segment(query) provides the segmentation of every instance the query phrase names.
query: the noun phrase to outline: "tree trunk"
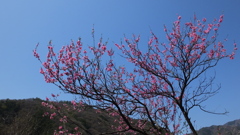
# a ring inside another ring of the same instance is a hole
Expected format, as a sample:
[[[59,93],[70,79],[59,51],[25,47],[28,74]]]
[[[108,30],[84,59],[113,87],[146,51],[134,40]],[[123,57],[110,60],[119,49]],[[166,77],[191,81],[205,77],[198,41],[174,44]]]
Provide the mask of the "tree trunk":
[[[198,134],[195,129],[188,115],[188,111],[187,113],[182,105],[178,105],[183,114],[186,121],[187,121],[188,125],[190,128],[193,134],[194,135],[198,135]]]

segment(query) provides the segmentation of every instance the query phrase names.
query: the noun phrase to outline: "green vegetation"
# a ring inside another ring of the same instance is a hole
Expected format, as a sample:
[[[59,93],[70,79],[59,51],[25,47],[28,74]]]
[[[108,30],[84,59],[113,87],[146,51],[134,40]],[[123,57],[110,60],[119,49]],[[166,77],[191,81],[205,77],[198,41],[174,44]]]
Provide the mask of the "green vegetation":
[[[43,117],[44,112],[52,112],[54,111],[40,104],[44,101],[38,98],[34,99],[12,100],[7,99],[5,100],[0,100],[0,131],[1,135],[53,135],[54,131],[58,129],[60,125],[63,125],[58,118],[51,119],[47,116]],[[64,125],[67,130],[68,128],[70,132],[74,132],[74,127],[78,126],[80,131],[84,134],[90,134],[95,135],[106,132],[114,132],[110,125],[117,125],[113,122],[116,118],[108,116],[105,112],[100,113],[96,113],[96,110],[92,108],[87,106],[85,110],[80,112],[76,111],[70,111],[64,110],[68,118],[69,122],[64,124]],[[198,135],[214,135],[220,133],[223,135],[236,135],[240,134],[240,120],[235,120],[219,126],[204,127],[198,131]],[[66,104],[71,105],[70,101],[62,101],[58,103],[62,104],[60,105]]]
[[[36,99],[16,100],[12,100],[6,99],[8,100],[1,100],[0,103],[0,133],[3,135],[13,135],[17,134],[24,135],[32,135],[49,134],[53,134],[54,128],[58,126],[51,120],[47,117],[42,117],[43,114],[46,109],[40,105],[42,101],[40,99]]]
[[[41,105],[41,103],[44,101],[38,98],[34,99],[14,100],[5,99],[7,100],[0,100],[0,131],[1,135],[52,135],[54,132],[54,130],[58,130],[59,126],[64,124],[57,119],[59,118],[51,119],[47,116],[43,117],[44,112],[54,112],[48,108]],[[92,135],[99,134],[105,132],[112,132],[111,126],[114,122],[114,118],[110,117],[106,114],[102,113],[96,113],[95,109],[88,107],[87,109],[81,112],[75,111],[66,113],[69,121],[64,125],[66,129],[73,130],[76,125],[81,126],[79,130],[84,134],[94,134]],[[61,104],[66,103],[70,104],[70,102],[60,102]]]

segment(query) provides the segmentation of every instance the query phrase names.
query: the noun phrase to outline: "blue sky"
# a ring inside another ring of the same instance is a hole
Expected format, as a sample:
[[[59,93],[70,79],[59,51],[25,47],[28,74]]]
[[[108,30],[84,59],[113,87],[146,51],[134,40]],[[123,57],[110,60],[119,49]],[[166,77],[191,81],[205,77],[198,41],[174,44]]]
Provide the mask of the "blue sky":
[[[94,23],[97,38],[102,35],[104,39],[109,39],[109,45],[114,47],[113,43],[119,43],[124,36],[131,37],[132,34],[140,35],[144,42],[150,37],[150,28],[157,34],[161,41],[164,41],[165,37],[163,30],[164,23],[171,29],[172,22],[176,20],[178,15],[182,15],[183,21],[188,21],[192,19],[194,12],[199,19],[206,17],[208,21],[212,21],[214,18],[218,18],[221,14],[224,14],[224,20],[219,32],[219,41],[226,37],[229,39],[225,44],[227,49],[232,49],[233,40],[240,44],[240,1],[236,0],[202,0],[201,1],[192,0],[101,0],[20,0],[9,0],[0,2],[0,99],[14,99],[33,98],[38,97],[44,99],[54,93],[61,92],[54,85],[45,83],[43,77],[39,72],[41,65],[32,55],[32,51],[37,43],[40,43],[39,51],[44,57],[47,51],[46,47],[50,39],[57,48],[70,43],[71,39],[76,40],[80,37],[83,39],[84,45],[92,45],[91,30]],[[206,108],[215,111],[229,111],[229,115],[213,115],[200,112],[196,109],[191,114],[193,119],[195,119],[197,128],[206,126],[223,124],[229,121],[240,118],[240,91],[239,87],[240,63],[239,64],[240,56],[238,52],[234,60],[222,60],[215,69],[216,73],[216,84],[221,84],[222,88],[218,95],[205,102]],[[61,93],[61,98],[67,100],[71,100],[73,96]]]

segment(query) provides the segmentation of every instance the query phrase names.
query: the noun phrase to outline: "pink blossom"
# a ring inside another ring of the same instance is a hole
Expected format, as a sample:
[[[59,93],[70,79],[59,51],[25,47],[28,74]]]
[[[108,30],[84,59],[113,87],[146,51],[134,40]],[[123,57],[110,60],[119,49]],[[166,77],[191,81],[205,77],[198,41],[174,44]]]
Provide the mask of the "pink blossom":
[[[107,67],[106,70],[108,71],[112,71],[112,68],[111,67]]]
[[[179,25],[180,21],[175,21],[174,23],[175,25]]]
[[[33,51],[35,57],[39,59],[40,57],[38,53],[37,54],[36,50]]]
[[[225,52],[226,52],[226,49],[223,49],[220,51]]]
[[[75,107],[77,105],[75,101],[73,99],[71,102]]]
[[[54,48],[52,46],[48,46],[48,49],[52,50]]]
[[[118,49],[122,49],[120,48],[122,47],[117,44],[114,45],[117,46]]]
[[[49,114],[49,112],[44,112],[44,115],[42,116],[48,116]]]
[[[77,46],[78,44],[80,47],[81,44],[79,43],[81,43],[79,39],[77,42]]]
[[[48,104],[49,103],[42,102],[42,104],[41,102],[42,106],[47,106]]]
[[[78,127],[76,127],[73,129],[77,131],[78,129]]]
[[[210,59],[211,58],[214,56],[214,52],[215,51],[211,50],[208,55]]]
[[[44,71],[41,67],[40,72],[42,74],[44,74]]]
[[[229,57],[230,59],[234,59],[234,57],[235,53],[233,51],[232,53]]]
[[[192,23],[190,22],[185,23],[186,26],[192,26]]]
[[[59,130],[60,130],[64,127],[61,126],[59,126]]]
[[[55,118],[53,117],[56,116],[56,113],[55,112],[50,115],[50,119],[51,119]]]
[[[109,56],[111,56],[115,53],[114,52],[112,49],[107,51]]]
[[[208,34],[209,33],[209,29],[203,31],[205,32],[203,33]]]
[[[140,37],[139,35],[137,39],[135,39],[136,44],[138,41],[139,43]]]
[[[221,15],[219,21],[220,24],[223,20],[223,15]]]
[[[106,50],[106,46],[102,46],[101,48],[104,52]]]
[[[204,19],[201,21],[206,22],[206,18],[202,18]]]

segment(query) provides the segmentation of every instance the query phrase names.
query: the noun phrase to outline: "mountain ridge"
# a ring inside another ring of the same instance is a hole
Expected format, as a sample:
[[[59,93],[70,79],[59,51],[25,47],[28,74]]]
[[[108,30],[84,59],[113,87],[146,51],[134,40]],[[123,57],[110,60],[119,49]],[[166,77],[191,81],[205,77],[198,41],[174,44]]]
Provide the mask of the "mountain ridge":
[[[223,135],[240,135],[240,119],[238,119],[236,120],[230,121],[222,125],[213,125],[208,127],[204,127],[199,130],[198,129],[198,134],[201,135],[214,135],[218,134]]]

